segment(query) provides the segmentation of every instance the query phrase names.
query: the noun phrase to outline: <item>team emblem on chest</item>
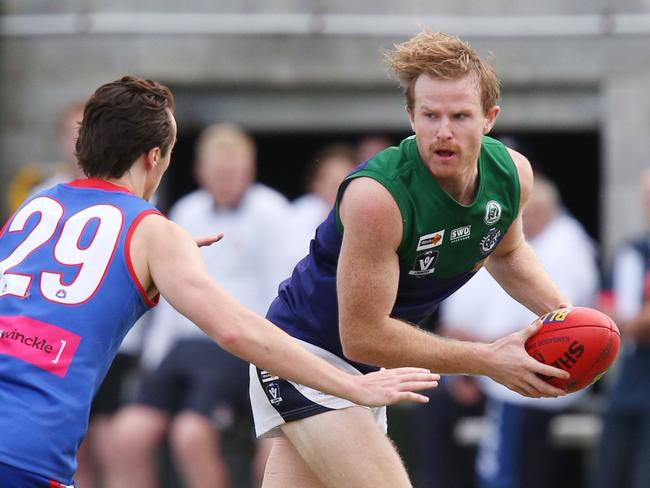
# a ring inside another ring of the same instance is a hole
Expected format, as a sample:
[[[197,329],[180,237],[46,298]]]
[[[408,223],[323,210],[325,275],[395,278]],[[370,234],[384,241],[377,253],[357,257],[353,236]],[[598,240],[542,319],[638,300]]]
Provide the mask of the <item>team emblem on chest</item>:
[[[491,228],[488,232],[480,241],[480,249],[481,253],[485,255],[490,253],[494,249],[498,243],[501,236],[501,231],[496,228]]]
[[[486,205],[484,221],[487,225],[492,225],[500,220],[502,211],[501,206],[498,202],[494,200],[490,200]]]

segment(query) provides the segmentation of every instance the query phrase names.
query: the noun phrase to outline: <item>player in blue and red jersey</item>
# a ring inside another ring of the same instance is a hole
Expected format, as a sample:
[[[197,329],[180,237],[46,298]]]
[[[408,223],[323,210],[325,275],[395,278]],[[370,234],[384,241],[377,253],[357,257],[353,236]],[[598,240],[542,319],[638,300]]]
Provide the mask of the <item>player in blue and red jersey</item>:
[[[406,368],[362,376],[348,375],[310,354],[272,324],[242,307],[209,278],[196,245],[215,243],[219,236],[195,240],[178,226],[164,217],[148,202],[168,166],[176,136],[172,94],[165,86],[135,77],[126,77],[100,87],[87,103],[76,147],[78,161],[88,178],[53,187],[30,198],[15,213],[0,232],[0,406],[0,486],[8,488],[72,486],[76,452],[86,428],[90,403],[127,331],[146,310],[155,305],[159,293],[229,351],[278,374],[366,405],[380,405],[402,400],[427,401],[415,391],[435,386],[438,377],[420,368]]]

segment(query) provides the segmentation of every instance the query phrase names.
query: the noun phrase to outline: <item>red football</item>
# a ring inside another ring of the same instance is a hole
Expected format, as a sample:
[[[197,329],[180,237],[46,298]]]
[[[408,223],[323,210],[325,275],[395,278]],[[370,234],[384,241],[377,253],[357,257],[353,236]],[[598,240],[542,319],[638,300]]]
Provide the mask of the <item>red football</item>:
[[[546,378],[548,382],[569,392],[574,392],[590,385],[599,379],[611,365],[618,354],[620,343],[620,333],[615,323],[606,315],[594,309],[583,307],[557,309],[539,318],[544,323],[540,330],[526,341],[525,348],[530,355],[539,361],[568,371],[571,376],[567,381],[554,378]]]

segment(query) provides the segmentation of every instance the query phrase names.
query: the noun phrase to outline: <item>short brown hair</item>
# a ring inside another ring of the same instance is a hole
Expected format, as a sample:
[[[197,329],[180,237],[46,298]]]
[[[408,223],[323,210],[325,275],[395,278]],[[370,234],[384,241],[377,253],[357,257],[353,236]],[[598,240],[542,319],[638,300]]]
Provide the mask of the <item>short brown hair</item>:
[[[159,147],[165,156],[172,147],[174,134],[169,111],[173,110],[173,96],[168,88],[156,82],[139,78],[135,76],[125,76],[120,79],[99,87],[86,104],[75,148],[78,161],[80,166],[88,177],[121,177],[131,166],[136,159],[155,147]]]
[[[455,80],[470,74],[475,75],[481,91],[481,100],[484,113],[496,104],[500,96],[500,82],[493,68],[482,60],[470,44],[455,36],[451,36],[438,32],[423,31],[414,37],[403,43],[394,45],[395,50],[382,53],[402,86],[406,99],[407,106],[412,110],[414,102],[414,86],[416,81],[421,74],[426,74],[437,79]]]
[[[216,149],[224,149],[242,151],[249,153],[254,160],[257,152],[254,140],[244,129],[237,125],[232,123],[219,123],[208,126],[204,129],[199,137],[196,145],[197,155],[200,158]]]

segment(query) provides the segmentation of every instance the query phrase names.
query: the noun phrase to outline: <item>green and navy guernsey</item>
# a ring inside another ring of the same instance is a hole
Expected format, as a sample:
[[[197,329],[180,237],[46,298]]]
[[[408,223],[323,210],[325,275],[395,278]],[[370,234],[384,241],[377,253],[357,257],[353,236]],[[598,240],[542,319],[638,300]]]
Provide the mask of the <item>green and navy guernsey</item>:
[[[415,323],[434,312],[439,303],[469,280],[503,237],[519,211],[520,189],[516,167],[505,146],[491,137],[483,137],[478,163],[479,183],[474,202],[468,205],[459,204],[441,188],[419,156],[414,135],[402,141],[399,146],[386,149],[358,167],[346,178],[340,187],[335,208],[318,228],[310,246],[310,254],[297,264],[291,277],[279,286],[279,295],[270,307],[267,317],[290,335],[329,351],[344,359],[339,333],[336,285],[336,269],[344,230],[338,215],[338,205],[349,182],[358,177],[370,177],[384,186],[394,198],[401,212],[403,224],[403,238],[398,249],[400,276],[396,299],[391,316]],[[368,371],[372,369],[353,362],[358,369]],[[370,232],[367,239],[374,238]]]

